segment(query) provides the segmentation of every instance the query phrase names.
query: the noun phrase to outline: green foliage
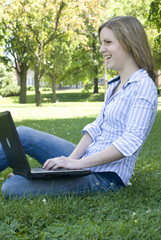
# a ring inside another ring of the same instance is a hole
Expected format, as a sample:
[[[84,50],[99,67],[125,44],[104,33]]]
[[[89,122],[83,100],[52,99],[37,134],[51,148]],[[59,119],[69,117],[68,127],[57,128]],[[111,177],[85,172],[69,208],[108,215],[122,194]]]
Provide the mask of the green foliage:
[[[161,4],[160,0],[155,0],[151,2],[150,7],[149,15],[148,19],[151,23],[152,21],[156,27],[158,31],[158,33],[160,33],[161,25]]]
[[[5,88],[0,89],[0,95],[3,97],[15,96],[19,96],[20,92],[20,87],[17,86],[12,84],[10,84],[4,87]]]
[[[65,35],[58,37],[60,38],[55,39],[55,41],[50,43],[48,47],[46,49],[45,47],[44,55],[44,59],[45,59],[43,64],[41,64],[41,71],[43,71],[44,77],[45,82],[50,83],[50,86],[53,78],[57,83],[60,82],[59,78],[66,70],[70,64],[71,60],[72,49],[71,45],[72,45],[69,40],[67,35],[63,34]]]
[[[153,48],[153,52],[154,56],[155,64],[156,69],[160,69],[161,67],[161,35],[160,31],[161,27],[161,4],[160,0],[155,0],[151,2],[150,7],[149,15],[148,19],[152,26],[153,27],[157,29],[157,32],[154,37]]]
[[[92,84],[88,83],[84,85],[84,89],[83,92],[89,92],[91,90],[92,86]]]
[[[88,40],[86,44],[85,45],[80,43],[74,50],[72,56],[71,64],[67,70],[64,74],[60,76],[60,81],[63,80],[64,84],[75,84],[79,82],[79,81],[83,81],[84,85],[91,84],[93,78],[97,77],[102,76],[103,72],[103,59],[100,53],[99,52],[98,43],[98,39],[94,38],[92,34],[89,33],[85,36],[87,36]],[[95,42],[96,48],[97,49],[93,49],[93,45]]]
[[[114,0],[110,0],[111,5],[110,6],[110,7],[106,9],[107,16],[109,16],[108,19],[113,17],[115,16],[119,16],[128,15],[133,16],[137,18],[141,21],[145,28],[146,26],[147,28],[146,21],[148,16],[151,0],[144,0],[140,1],[134,0],[135,1],[124,0],[118,1]],[[105,20],[106,19],[101,20],[104,22]]]
[[[20,93],[20,87],[16,86],[17,80],[15,74],[15,72],[13,71],[7,71],[5,66],[2,64],[0,64],[0,95],[4,97],[13,96],[18,96]]]
[[[89,30],[93,33],[95,31],[101,16],[103,15],[106,5],[106,1],[93,0],[93,1],[82,0],[77,3],[77,1],[65,0],[61,1],[41,0],[33,1],[35,0],[21,1],[13,0],[11,5],[2,0],[2,3],[0,21],[0,30],[0,37],[5,43],[5,51],[6,55],[10,54],[14,59],[14,65],[19,73],[20,69],[21,63],[25,63],[27,67],[29,66],[35,69],[36,94],[38,91],[38,84],[41,76],[44,74],[55,80],[59,81],[60,75],[66,71],[70,64],[72,49],[69,45],[78,45],[80,42],[86,44],[87,39],[86,34]],[[6,56],[3,60],[6,64],[12,61]],[[61,38],[63,38],[63,45],[61,42]],[[98,60],[96,59],[90,65],[94,63]],[[91,71],[91,66],[87,69]],[[73,77],[72,80],[67,84],[71,84]],[[20,76],[20,82],[22,77]]]
[[[159,86],[157,89],[158,95],[161,95],[161,88]]]
[[[32,86],[28,86],[27,89],[29,91],[35,91],[35,88]]]
[[[17,80],[16,79],[15,73],[12,71],[7,71],[6,67],[1,63],[0,64],[0,88],[5,87],[7,85],[11,84],[16,83]]]
[[[49,87],[44,87],[43,86],[42,91],[51,91],[51,88]]]

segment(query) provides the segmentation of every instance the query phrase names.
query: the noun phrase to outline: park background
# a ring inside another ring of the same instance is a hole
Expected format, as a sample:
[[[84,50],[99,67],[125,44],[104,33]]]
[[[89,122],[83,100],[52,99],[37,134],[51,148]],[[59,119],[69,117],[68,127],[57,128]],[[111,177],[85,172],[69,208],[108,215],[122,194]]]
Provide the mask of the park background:
[[[128,187],[116,193],[106,194],[90,194],[86,196],[54,197],[41,197],[34,199],[5,200],[0,192],[0,239],[102,239],[150,239],[159,240],[161,235],[160,218],[160,192],[161,188],[160,173],[161,147],[161,105],[160,86],[161,54],[161,4],[159,0],[153,1],[149,0],[135,1],[124,0],[120,1],[108,0],[34,0],[1,0],[0,7],[0,111],[8,110],[12,113],[16,126],[23,125],[51,133],[77,144],[81,136],[81,129],[88,123],[93,121],[99,113],[107,86],[107,80],[113,77],[117,73],[107,70],[102,57],[99,53],[99,43],[97,31],[100,24],[110,18],[119,15],[131,15],[137,17],[145,27],[155,63],[155,69],[158,74],[156,84],[158,88],[158,110],[156,120],[149,136],[139,156],[132,179]],[[33,85],[27,86],[27,73],[30,70],[34,72]],[[12,170],[8,168],[0,174],[0,186]],[[36,162],[28,157],[31,166],[36,166]],[[81,88],[78,87],[81,81]],[[70,86],[75,86],[75,90]]]

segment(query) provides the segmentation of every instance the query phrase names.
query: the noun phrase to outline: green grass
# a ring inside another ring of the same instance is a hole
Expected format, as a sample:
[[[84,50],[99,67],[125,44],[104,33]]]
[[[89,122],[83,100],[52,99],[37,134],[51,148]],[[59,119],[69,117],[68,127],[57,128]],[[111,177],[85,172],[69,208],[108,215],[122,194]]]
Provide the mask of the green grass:
[[[158,113],[151,132],[138,158],[133,176],[131,180],[131,185],[118,192],[109,194],[104,194],[100,193],[77,197],[73,196],[65,197],[40,197],[36,199],[32,199],[6,200],[0,192],[0,239],[5,240],[33,239],[36,240],[67,239],[80,240],[78,239],[105,240],[128,240],[132,239],[137,240],[159,240],[161,235],[160,217],[161,217],[160,197],[161,183],[160,179],[161,175],[160,167],[161,155],[161,97],[159,97]],[[32,101],[26,105],[16,103],[16,98],[0,99],[0,111],[10,110],[17,126],[22,125],[28,126],[51,133],[64,138],[77,144],[81,136],[81,130],[84,125],[94,120],[100,110],[102,97],[97,96],[97,102],[90,101],[88,100],[94,97],[90,94],[80,101],[81,93],[79,96],[79,101],[73,99],[79,94],[73,91],[75,95],[71,96],[71,92],[66,91],[61,93],[65,100],[53,104],[44,102],[42,107],[36,107]],[[0,174],[0,186],[6,178],[11,169],[8,168]],[[35,161],[29,159],[31,165],[36,165]]]

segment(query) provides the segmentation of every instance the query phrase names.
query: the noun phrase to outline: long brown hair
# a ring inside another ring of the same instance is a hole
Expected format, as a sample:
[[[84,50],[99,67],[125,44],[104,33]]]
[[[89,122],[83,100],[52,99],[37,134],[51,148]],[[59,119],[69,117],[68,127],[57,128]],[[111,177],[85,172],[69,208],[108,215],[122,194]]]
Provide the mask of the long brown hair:
[[[151,78],[155,81],[155,76],[153,59],[151,53],[146,34],[144,29],[142,25],[139,20],[132,16],[117,16],[119,17],[115,17],[101,25],[98,30],[99,37],[100,37],[100,33],[103,28],[106,27],[112,30],[115,35],[119,41],[124,50],[128,51],[134,58],[139,68],[144,68],[148,73]]]

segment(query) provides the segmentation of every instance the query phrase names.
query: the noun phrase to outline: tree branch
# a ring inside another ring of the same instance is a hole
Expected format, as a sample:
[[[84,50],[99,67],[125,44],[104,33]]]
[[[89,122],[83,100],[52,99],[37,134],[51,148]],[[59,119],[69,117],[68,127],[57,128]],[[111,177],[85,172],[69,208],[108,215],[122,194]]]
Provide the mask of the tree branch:
[[[55,26],[54,31],[55,32],[51,34],[51,35],[46,41],[43,45],[44,47],[50,42],[56,38],[54,37],[57,37],[63,34],[64,32],[59,33],[61,34],[56,34],[56,32],[58,28],[60,18],[62,10],[63,10],[66,4],[63,0],[62,0],[61,4],[60,4],[58,13],[57,13]]]
[[[61,36],[65,31],[63,31],[59,34],[56,34],[55,32],[52,34],[51,35],[46,41],[45,43],[44,41],[43,47],[45,47],[48,43],[52,41],[57,37]]]
[[[57,31],[58,26],[61,14],[61,13],[64,8],[66,4],[63,0],[62,1],[60,5],[59,10],[57,14],[55,27],[55,31]]]
[[[25,25],[32,31],[35,37],[38,44],[42,44],[41,43],[38,38],[38,32],[34,30],[30,24]]]

